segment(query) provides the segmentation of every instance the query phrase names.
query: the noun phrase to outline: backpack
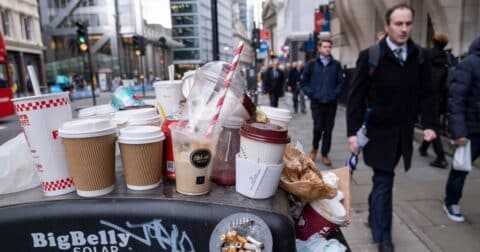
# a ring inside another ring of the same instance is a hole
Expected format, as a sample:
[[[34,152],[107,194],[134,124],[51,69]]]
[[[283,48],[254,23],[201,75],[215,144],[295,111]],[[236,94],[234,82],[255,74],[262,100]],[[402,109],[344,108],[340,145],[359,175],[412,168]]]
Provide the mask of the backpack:
[[[445,66],[447,69],[447,77],[445,83],[444,88],[448,90],[452,81],[453,81],[455,71],[457,63],[458,63],[457,61],[451,52],[452,51],[446,50],[447,59],[447,63]]]
[[[368,48],[368,59],[369,69],[368,74],[370,78],[373,76],[376,69],[380,60],[381,49],[379,44],[374,44]],[[417,46],[419,53],[417,56],[417,58],[420,64],[423,64],[424,60],[423,49]]]

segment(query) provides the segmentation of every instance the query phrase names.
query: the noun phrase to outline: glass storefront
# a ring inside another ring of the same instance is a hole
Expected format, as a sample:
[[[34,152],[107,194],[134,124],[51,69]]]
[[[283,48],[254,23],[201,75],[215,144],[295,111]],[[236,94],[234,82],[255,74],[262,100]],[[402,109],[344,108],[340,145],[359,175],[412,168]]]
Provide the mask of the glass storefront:
[[[179,13],[196,13],[197,11],[197,5],[193,3],[181,3],[177,4],[172,4],[171,7],[171,12],[172,14]]]
[[[183,37],[198,36],[198,31],[197,27],[176,27],[172,28],[172,34],[175,39],[177,38],[175,37]]]
[[[199,58],[199,51],[197,50],[177,50],[179,51],[174,51],[174,59],[177,60],[198,60]]]

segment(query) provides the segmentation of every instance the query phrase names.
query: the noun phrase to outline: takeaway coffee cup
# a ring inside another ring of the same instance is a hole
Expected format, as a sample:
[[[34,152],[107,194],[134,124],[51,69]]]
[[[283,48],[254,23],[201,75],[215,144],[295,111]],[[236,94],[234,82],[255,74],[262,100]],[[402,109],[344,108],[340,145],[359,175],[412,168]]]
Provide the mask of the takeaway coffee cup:
[[[173,123],[170,127],[173,143],[175,169],[176,183],[176,191],[183,194],[190,195],[200,195],[208,193],[210,190],[210,174],[216,147],[217,140],[216,136],[208,137],[204,134],[191,132],[188,128],[184,128],[178,127],[179,123]]]
[[[83,119],[67,122],[59,129],[59,134],[62,139],[63,144],[74,181],[77,188],[77,192],[79,196],[88,197],[100,196],[109,193],[114,189],[115,177],[115,152],[116,130],[116,126],[110,119],[91,118],[87,119]]]
[[[148,190],[159,186],[161,179],[161,168],[163,157],[163,142],[165,138],[160,127],[150,126],[131,126],[120,130],[120,134],[118,138],[122,159],[127,187],[132,190]]]
[[[27,141],[34,160],[37,173],[41,181],[41,186],[43,191],[46,196],[52,196],[64,194],[75,191],[75,186],[68,167],[64,149],[58,136],[58,129],[63,123],[72,119],[72,115],[68,93],[51,94],[13,99],[13,101],[16,113],[24,130]]]
[[[116,110],[111,104],[102,104],[104,105],[100,105],[84,108],[79,110],[78,115],[79,118],[96,117],[98,117],[111,118],[114,114]]]
[[[156,99],[161,105],[167,116],[173,114],[178,111],[181,107],[180,102],[184,97],[182,91],[182,81],[178,80],[174,81],[158,81],[153,84],[155,91]]]
[[[155,108],[150,107],[148,108],[143,108],[123,110],[116,112],[112,120],[121,128],[127,126],[137,126],[144,125],[157,126],[161,126],[162,119]]]
[[[281,163],[286,145],[290,142],[290,138],[286,129],[280,126],[273,124],[267,124],[255,122],[244,123],[246,124],[240,129],[240,153],[241,157],[258,163],[273,164],[277,164]]]
[[[284,166],[283,162],[279,164],[269,164],[257,163],[257,162],[242,158],[238,153],[236,159],[236,191],[244,196],[255,199],[265,199],[274,195],[277,189],[282,171]]]
[[[306,204],[295,226],[297,238],[302,240],[306,240],[315,233],[318,233],[323,236],[327,235],[336,227],[342,224],[346,215],[346,210],[339,200],[343,197],[343,193],[339,193],[336,198],[330,200],[328,199],[316,200]]]

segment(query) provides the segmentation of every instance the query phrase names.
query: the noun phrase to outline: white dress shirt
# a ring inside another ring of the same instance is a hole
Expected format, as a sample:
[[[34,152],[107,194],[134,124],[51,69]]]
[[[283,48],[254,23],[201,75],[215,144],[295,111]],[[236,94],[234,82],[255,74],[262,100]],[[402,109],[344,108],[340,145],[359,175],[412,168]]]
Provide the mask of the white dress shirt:
[[[402,54],[403,61],[406,61],[407,55],[407,45],[406,43],[400,46],[397,45],[390,40],[389,36],[387,36],[386,41],[386,42],[388,46],[394,53],[395,49],[400,48],[402,49]]]

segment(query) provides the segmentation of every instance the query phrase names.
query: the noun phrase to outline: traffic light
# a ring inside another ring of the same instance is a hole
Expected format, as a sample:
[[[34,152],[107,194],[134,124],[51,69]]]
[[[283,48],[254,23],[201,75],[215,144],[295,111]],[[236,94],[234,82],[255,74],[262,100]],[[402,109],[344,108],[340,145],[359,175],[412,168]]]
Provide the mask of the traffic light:
[[[77,41],[78,47],[81,52],[86,52],[88,49],[88,37],[87,26],[83,24],[77,22],[76,24],[77,28]]]
[[[256,48],[260,48],[260,29],[256,28],[252,30],[252,37],[251,44],[252,42],[252,47]]]
[[[134,36],[133,39],[133,45],[136,57],[137,56],[144,56],[145,54],[145,42],[144,37],[140,36]]]

